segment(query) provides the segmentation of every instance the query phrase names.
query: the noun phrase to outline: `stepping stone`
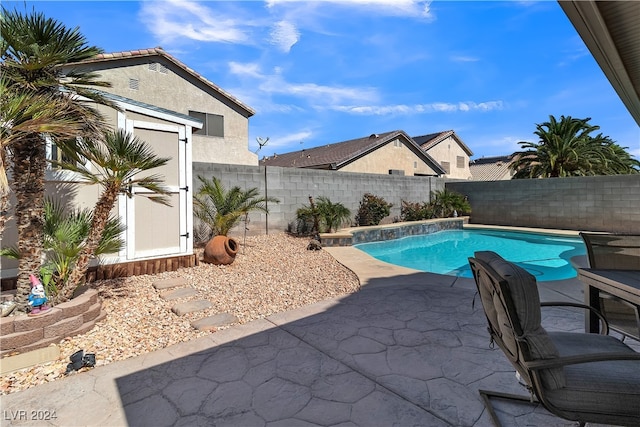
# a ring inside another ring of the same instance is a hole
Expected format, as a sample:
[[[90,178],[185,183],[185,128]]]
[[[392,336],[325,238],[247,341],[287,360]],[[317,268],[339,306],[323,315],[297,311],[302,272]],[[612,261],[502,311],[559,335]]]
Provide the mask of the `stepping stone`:
[[[219,313],[212,316],[209,316],[198,320],[191,323],[192,327],[198,330],[204,331],[208,331],[213,330],[219,327],[238,322],[240,320],[235,316],[228,313]]]
[[[184,288],[180,288],[167,291],[162,293],[161,298],[168,300],[172,300],[189,297],[198,294],[197,290],[191,287],[186,287]]]
[[[153,283],[154,288],[158,290],[167,289],[184,286],[188,285],[187,284],[187,282],[182,278],[174,278],[170,279],[167,279],[159,281]]]
[[[193,312],[204,310],[212,306],[211,302],[204,300],[195,300],[177,304],[171,309],[176,315],[181,316]]]

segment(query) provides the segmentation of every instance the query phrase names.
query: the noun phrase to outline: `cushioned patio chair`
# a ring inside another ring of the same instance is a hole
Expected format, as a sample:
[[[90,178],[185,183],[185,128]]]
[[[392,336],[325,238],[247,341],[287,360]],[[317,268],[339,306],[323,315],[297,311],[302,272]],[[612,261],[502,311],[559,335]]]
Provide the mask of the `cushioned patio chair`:
[[[584,241],[587,251],[590,268],[601,269],[636,270],[640,272],[640,234],[621,234],[603,233],[581,232],[580,235]],[[625,337],[630,337],[640,341],[640,307],[601,290],[599,294],[598,308],[607,319],[611,328]]]
[[[553,414],[568,420],[576,421],[581,425],[587,422],[640,427],[640,354],[613,336],[609,336],[606,320],[600,315],[602,334],[590,334],[575,332],[547,332],[541,325],[541,308],[536,278],[522,268],[505,260],[492,251],[475,252],[469,261],[488,323],[491,342],[498,345],[528,388],[532,396],[523,396],[484,390],[479,391],[495,424],[500,424],[490,399],[497,398],[530,402],[535,399]],[[582,304],[568,303],[545,303],[541,305],[560,305],[590,308]]]

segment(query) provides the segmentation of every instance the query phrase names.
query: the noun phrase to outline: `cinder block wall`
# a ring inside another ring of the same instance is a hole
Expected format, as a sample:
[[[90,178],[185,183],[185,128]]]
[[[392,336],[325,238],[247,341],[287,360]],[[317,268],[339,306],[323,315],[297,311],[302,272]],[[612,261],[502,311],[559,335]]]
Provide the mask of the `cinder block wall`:
[[[431,191],[444,189],[444,180],[432,177],[421,177],[354,173],[269,166],[261,166],[248,166],[202,163],[193,163],[194,189],[201,187],[197,175],[209,178],[214,176],[221,180],[227,189],[238,185],[241,189],[258,188],[261,195],[265,195],[265,181],[268,196],[280,199],[280,204],[269,204],[269,212],[268,219],[264,214],[254,213],[250,215],[247,234],[264,234],[267,226],[270,232],[281,232],[287,230],[288,224],[295,222],[296,210],[304,205],[309,206],[309,195],[316,200],[323,195],[335,203],[341,203],[352,211],[352,221],[358,210],[360,201],[365,193],[370,193],[383,198],[388,202],[393,204],[390,215],[385,222],[392,222],[394,217],[399,217],[402,200],[414,202],[428,201]],[[245,231],[239,226],[232,234],[240,234]]]
[[[267,182],[267,195],[278,198],[281,202],[269,205],[270,215],[253,213],[250,218],[248,234],[264,234],[267,226],[270,232],[282,232],[295,220],[297,208],[309,204],[309,195],[316,199],[322,195],[335,203],[340,202],[352,211],[352,220],[356,213],[363,195],[368,192],[394,204],[391,214],[384,222],[392,222],[395,217],[399,217],[402,200],[417,202],[428,201],[431,192],[445,188],[467,195],[473,209],[469,223],[577,230],[640,233],[640,175],[630,175],[512,180],[491,182],[446,180],[441,178],[352,173],[267,166],[265,175],[265,167],[201,163],[193,163],[194,188],[199,188],[198,175],[220,178],[227,188],[237,185],[244,189],[257,187],[262,195]],[[237,235],[245,231],[240,227],[231,233]]]
[[[512,180],[495,182],[451,181],[446,183],[446,188],[467,195],[472,206],[471,223],[561,229],[631,233],[640,233],[640,175],[605,176]]]

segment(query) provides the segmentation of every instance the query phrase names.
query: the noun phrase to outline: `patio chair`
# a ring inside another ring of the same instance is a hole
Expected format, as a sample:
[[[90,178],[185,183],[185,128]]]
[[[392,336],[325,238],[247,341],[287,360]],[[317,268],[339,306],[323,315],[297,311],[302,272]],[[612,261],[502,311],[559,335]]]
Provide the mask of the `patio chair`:
[[[580,235],[584,241],[587,251],[590,268],[599,269],[638,270],[640,273],[640,235],[635,234],[619,234],[603,233],[581,232]],[[599,307],[597,307],[607,319],[612,330],[622,334],[623,338],[628,336],[640,341],[640,307],[601,290],[599,294]]]
[[[479,389],[485,405],[494,423],[501,426],[490,399],[497,398],[529,402],[536,400],[554,415],[577,422],[582,426],[587,422],[631,426],[640,426],[640,354],[613,336],[609,336],[606,320],[598,314],[601,321],[601,334],[589,334],[578,332],[548,332],[541,326],[541,309],[536,278],[524,269],[502,258],[494,252],[485,251],[476,253],[469,261],[487,320],[491,342],[498,345],[528,388],[531,396],[523,396]],[[566,302],[562,303],[545,303],[541,305],[561,305],[591,309],[583,304]]]

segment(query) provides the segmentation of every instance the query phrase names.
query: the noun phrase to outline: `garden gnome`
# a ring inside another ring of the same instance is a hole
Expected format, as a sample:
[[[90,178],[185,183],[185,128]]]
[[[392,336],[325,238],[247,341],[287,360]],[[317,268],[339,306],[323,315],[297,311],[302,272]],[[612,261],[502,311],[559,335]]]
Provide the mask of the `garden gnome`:
[[[37,315],[49,309],[49,308],[46,304],[48,300],[45,294],[44,287],[37,277],[30,273],[31,291],[28,297],[28,305],[32,307],[28,315]]]

